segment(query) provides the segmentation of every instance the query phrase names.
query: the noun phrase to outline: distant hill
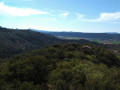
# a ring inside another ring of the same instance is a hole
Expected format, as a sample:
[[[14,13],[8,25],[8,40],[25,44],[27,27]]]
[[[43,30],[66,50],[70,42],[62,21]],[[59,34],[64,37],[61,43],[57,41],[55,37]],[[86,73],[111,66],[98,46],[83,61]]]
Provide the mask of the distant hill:
[[[113,40],[120,41],[120,34],[116,33],[88,33],[74,32],[49,32],[49,34],[57,37],[59,36],[70,37],[84,38],[92,39],[97,40]]]
[[[50,31],[52,32],[47,31],[43,32],[42,30],[43,33],[46,33],[52,35],[56,37],[69,38],[80,38],[84,39],[82,38],[86,39],[99,40],[108,40],[115,41],[119,42],[120,40],[120,34],[115,32],[111,32],[101,33],[89,33],[75,32],[56,32]],[[42,31],[41,30],[37,30],[35,31],[41,32]]]
[[[106,32],[104,33],[113,34],[118,34],[120,33],[114,32]]]
[[[71,40],[65,40],[59,39],[51,35],[45,34],[39,32],[28,30],[12,29],[11,29],[0,27],[0,58],[8,58],[13,55],[21,53],[25,51],[27,51],[40,48],[54,44],[61,43],[75,42],[83,44],[82,43],[93,43],[95,42],[91,42],[86,40],[77,40],[79,41]]]

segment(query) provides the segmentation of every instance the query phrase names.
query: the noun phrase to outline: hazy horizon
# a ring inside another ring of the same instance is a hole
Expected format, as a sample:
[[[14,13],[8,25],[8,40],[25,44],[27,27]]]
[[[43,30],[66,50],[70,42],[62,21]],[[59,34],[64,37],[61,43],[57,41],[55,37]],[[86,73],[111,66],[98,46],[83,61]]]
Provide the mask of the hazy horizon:
[[[1,19],[0,26],[1,26],[9,28],[29,29],[35,29],[49,31],[63,31],[82,32],[97,33],[112,32],[116,32],[120,33],[120,29],[119,31],[120,25],[120,4],[119,6],[120,1],[118,0],[115,1],[111,0],[102,0],[98,1],[94,0],[68,0],[59,0],[61,1],[55,0],[51,0],[47,1],[43,0],[37,1],[39,0],[21,0],[17,1],[13,0],[9,0],[7,1],[1,0],[0,3],[0,21]]]

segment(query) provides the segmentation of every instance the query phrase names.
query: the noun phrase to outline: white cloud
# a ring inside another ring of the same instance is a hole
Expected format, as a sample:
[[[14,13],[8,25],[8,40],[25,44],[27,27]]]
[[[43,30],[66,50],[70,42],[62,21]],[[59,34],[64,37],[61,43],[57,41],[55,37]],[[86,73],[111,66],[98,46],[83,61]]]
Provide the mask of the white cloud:
[[[63,18],[66,18],[69,14],[69,12],[65,12],[59,15],[59,16]]]
[[[47,10],[51,12],[54,12],[65,13],[69,11],[61,10],[53,10],[45,8]]]
[[[34,15],[34,14],[49,14],[49,12],[41,11],[35,9],[31,9],[31,8],[17,8],[17,7],[10,7],[10,6],[5,5],[3,2],[0,2],[0,12],[2,12],[2,14],[8,14],[13,16],[29,16],[29,15]],[[1,14],[1,13],[0,13]]]
[[[98,19],[96,20],[99,21],[112,21],[120,19],[120,12],[117,12],[113,13],[102,13]]]
[[[58,16],[62,18],[67,18],[67,16],[71,13],[69,11],[61,10],[51,10],[44,8],[53,14],[51,15],[54,16]]]
[[[93,19],[85,19],[84,17],[83,21],[90,22],[113,22],[113,23],[120,19],[120,12],[117,12],[113,13],[101,13],[99,18]]]
[[[75,13],[77,16],[78,17],[77,20],[81,20],[86,16],[78,13]]]

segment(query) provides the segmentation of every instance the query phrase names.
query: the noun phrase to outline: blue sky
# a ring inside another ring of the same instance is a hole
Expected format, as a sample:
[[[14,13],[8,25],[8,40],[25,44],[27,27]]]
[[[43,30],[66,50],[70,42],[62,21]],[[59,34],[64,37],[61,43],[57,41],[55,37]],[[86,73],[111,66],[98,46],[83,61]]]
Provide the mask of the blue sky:
[[[42,30],[61,31],[67,31],[86,32],[120,32],[120,0],[0,0],[0,26],[2,26],[12,28],[20,28],[25,29],[29,28]]]

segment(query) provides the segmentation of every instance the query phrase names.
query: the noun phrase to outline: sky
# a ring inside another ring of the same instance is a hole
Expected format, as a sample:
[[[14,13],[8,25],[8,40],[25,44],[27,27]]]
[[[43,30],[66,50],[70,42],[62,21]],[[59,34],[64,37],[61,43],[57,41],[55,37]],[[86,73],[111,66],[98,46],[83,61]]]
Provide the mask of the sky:
[[[83,32],[119,32],[120,34],[120,0],[0,0],[0,26],[11,28],[28,29],[46,30],[49,31],[64,31]]]

